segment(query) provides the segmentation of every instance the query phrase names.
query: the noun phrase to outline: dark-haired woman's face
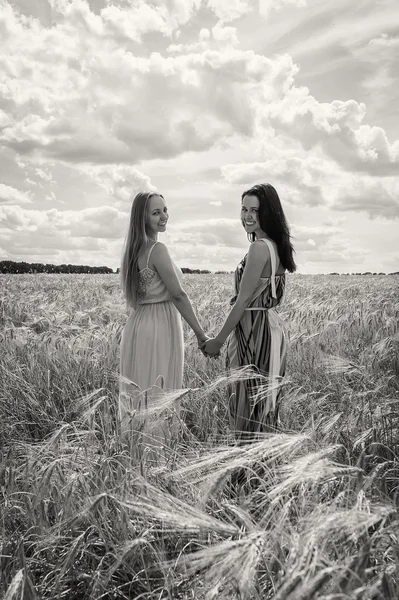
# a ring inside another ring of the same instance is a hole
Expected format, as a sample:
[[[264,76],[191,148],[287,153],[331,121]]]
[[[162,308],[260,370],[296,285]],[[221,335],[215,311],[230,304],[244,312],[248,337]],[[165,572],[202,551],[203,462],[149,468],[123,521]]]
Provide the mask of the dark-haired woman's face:
[[[260,228],[259,215],[259,199],[254,195],[245,195],[242,201],[241,212],[241,220],[247,234],[255,233],[256,237],[259,237],[259,233],[264,234]]]

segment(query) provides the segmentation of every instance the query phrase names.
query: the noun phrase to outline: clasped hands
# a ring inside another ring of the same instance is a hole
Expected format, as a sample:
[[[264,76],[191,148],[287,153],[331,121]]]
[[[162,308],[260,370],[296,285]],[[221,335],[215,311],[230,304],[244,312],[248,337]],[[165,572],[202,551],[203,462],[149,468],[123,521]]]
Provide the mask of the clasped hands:
[[[216,338],[205,337],[207,338],[203,341],[198,340],[198,347],[204,355],[205,357],[218,358],[220,355],[220,351],[223,344]]]

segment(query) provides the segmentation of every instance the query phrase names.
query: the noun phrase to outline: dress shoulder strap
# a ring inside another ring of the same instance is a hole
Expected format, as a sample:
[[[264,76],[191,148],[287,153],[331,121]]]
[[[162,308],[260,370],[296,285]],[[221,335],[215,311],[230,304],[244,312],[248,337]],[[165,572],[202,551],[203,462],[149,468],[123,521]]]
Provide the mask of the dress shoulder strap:
[[[146,267],[148,268],[150,257],[153,250],[153,249],[158,242],[155,242],[151,247],[148,254],[147,258],[147,262]]]
[[[276,291],[276,284],[275,280],[276,270],[276,264],[277,262],[275,250],[273,245],[269,240],[265,238],[261,238],[261,240],[265,242],[267,245],[269,249],[271,260],[271,288],[272,296],[273,298],[277,298]]]

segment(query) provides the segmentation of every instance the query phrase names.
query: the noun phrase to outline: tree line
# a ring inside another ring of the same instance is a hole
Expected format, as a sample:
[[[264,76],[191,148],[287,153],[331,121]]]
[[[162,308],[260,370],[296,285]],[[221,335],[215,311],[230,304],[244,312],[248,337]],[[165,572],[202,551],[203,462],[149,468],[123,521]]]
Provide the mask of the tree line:
[[[344,273],[340,274],[335,272],[333,273],[329,273],[329,275],[339,276],[340,275],[362,276],[368,276],[383,275],[387,275],[386,273],[382,272],[376,273],[378,272],[364,272],[348,273]],[[395,275],[399,274],[398,272],[393,272],[395,273],[388,273],[388,275]]]
[[[111,268],[104,266],[97,267],[85,265],[62,264],[60,265],[37,263],[18,262],[6,260],[4,261],[0,261],[0,273],[5,274],[25,274],[48,273],[64,274],[73,273],[104,274],[113,274],[114,272]],[[181,269],[183,273],[198,274],[211,274],[210,270],[192,269],[184,267]],[[118,267],[115,272],[117,275],[120,270]]]
[[[118,267],[115,272],[110,268],[106,266],[94,267],[95,266],[64,264],[58,265],[50,264],[36,263],[18,262],[5,260],[0,262],[0,273],[4,274],[9,273],[11,274],[59,273],[65,274],[70,273],[107,274],[119,274],[120,270]],[[213,273],[209,270],[194,269],[183,267],[181,272],[191,274],[210,274]],[[341,274],[333,272],[328,274],[337,276],[340,275],[386,275],[385,273],[374,273],[370,272],[358,273],[345,273]],[[232,273],[232,271],[218,271],[214,274],[225,274]],[[399,272],[388,273],[388,275],[399,275]]]
[[[111,268],[104,266],[96,267],[85,265],[80,265],[64,264],[58,265],[38,263],[17,262],[11,261],[0,261],[0,273],[22,274],[51,273],[87,273],[94,274],[104,273],[111,274],[114,272]]]

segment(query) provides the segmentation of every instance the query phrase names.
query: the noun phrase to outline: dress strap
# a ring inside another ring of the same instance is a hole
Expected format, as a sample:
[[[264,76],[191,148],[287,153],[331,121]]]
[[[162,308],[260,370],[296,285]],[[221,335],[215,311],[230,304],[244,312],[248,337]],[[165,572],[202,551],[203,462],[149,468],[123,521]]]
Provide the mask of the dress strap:
[[[276,261],[277,263],[275,251],[273,244],[268,239],[264,238],[259,238],[266,243],[269,249],[271,260],[271,288],[272,296],[273,298],[277,298],[276,291],[276,284],[275,280],[276,268]]]
[[[147,257],[147,261],[146,268],[148,268],[150,257],[153,249],[158,242],[155,242],[151,247],[150,249]]]

